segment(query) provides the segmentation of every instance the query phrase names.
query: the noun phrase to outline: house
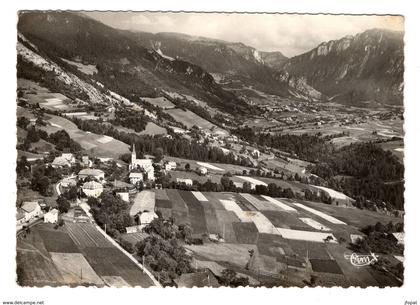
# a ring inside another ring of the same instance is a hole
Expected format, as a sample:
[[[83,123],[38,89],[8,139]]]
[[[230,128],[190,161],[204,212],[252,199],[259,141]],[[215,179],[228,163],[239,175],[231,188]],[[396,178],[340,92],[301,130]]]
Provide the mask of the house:
[[[153,161],[150,159],[137,159],[136,156],[135,145],[133,144],[132,152],[131,157],[131,161],[129,166],[129,170],[131,171],[137,169],[141,169],[145,172],[146,176],[149,181],[153,181],[155,180],[154,173]]]
[[[185,178],[187,179],[181,178],[177,178],[176,181],[179,184],[184,184],[188,186],[192,186],[193,184],[193,183],[192,179]]]
[[[259,158],[261,154],[259,150],[255,149],[253,149],[251,153],[252,156],[256,158]]]
[[[396,240],[398,245],[404,245],[405,233],[403,232],[394,232],[396,233],[392,233],[392,235],[395,239]]]
[[[78,178],[80,179],[84,179],[90,177],[95,179],[96,180],[101,182],[105,180],[104,179],[105,174],[102,170],[98,169],[94,169],[86,168],[87,169],[82,169],[78,174]]]
[[[141,182],[143,182],[143,174],[141,173],[131,172],[129,175],[129,179],[131,184],[136,185]]]
[[[18,226],[24,224],[26,222],[25,213],[21,208],[18,208],[16,214],[16,223]]]
[[[83,193],[88,197],[94,197],[96,198],[100,196],[103,191],[103,187],[102,184],[95,181],[90,181],[83,184],[82,189]]]
[[[61,157],[65,159],[69,162],[71,163],[69,164],[74,164],[76,161],[74,155],[71,153],[62,153]]]
[[[64,178],[61,182],[61,186],[64,187],[69,187],[76,186],[76,184],[77,184],[75,179],[68,178]]]
[[[86,167],[90,167],[90,163],[89,156],[85,155],[86,156],[82,156],[82,166]]]
[[[52,167],[55,168],[71,167],[71,163],[67,160],[64,158],[60,156],[61,157],[55,157],[52,163],[51,164]]]
[[[27,202],[23,202],[21,208],[23,211],[25,215],[25,221],[29,221],[42,215],[41,207],[40,206],[37,201],[29,201]]]
[[[123,201],[128,202],[129,202],[129,192],[118,192],[115,194],[123,200]]]
[[[168,171],[174,170],[178,167],[177,166],[176,162],[172,161],[169,161],[165,163],[165,170]]]
[[[73,154],[71,153],[62,153],[62,155],[54,159],[51,165],[55,168],[64,167],[71,167],[75,162],[75,158]]]
[[[58,221],[58,210],[56,209],[52,209],[52,210],[45,214],[44,215],[44,223],[57,223]]]
[[[140,214],[140,224],[143,225],[150,224],[154,219],[158,218],[157,214],[154,212],[144,212]]]
[[[179,287],[184,287],[188,288],[199,287],[219,287],[220,285],[215,277],[212,272],[207,269],[205,271],[192,273],[185,273],[183,274],[178,278],[174,280],[178,288]]]
[[[203,167],[199,167],[198,171],[200,175],[207,175],[208,171],[207,168]]]

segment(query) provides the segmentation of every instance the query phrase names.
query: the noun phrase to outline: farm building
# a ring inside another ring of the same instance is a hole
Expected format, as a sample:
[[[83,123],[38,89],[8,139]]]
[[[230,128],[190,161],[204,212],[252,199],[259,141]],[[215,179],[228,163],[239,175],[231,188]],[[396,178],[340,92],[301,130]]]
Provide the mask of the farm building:
[[[350,234],[351,243],[354,244],[356,244],[360,239],[360,241],[364,239],[364,236],[360,234]]]
[[[57,223],[58,221],[58,210],[56,209],[52,209],[52,210],[45,214],[44,215],[44,223]]]
[[[89,177],[93,178],[98,181],[102,182],[104,180],[105,174],[102,170],[86,168],[87,169],[82,169],[78,174],[78,178],[80,179],[84,179]]]
[[[36,217],[38,217],[42,215],[41,207],[40,206],[37,201],[31,201],[29,202],[23,202],[21,208],[23,211],[25,215],[25,221],[29,221]]]
[[[177,184],[184,184],[188,186],[192,186],[193,185],[193,181],[192,180],[187,178],[188,179],[181,178],[177,178],[176,180]]]
[[[177,166],[177,165],[175,161],[169,161],[165,163],[165,170],[168,171],[175,170]]]
[[[150,224],[154,219],[158,218],[157,214],[154,212],[144,212],[140,214],[140,224],[143,225]]]
[[[179,287],[184,287],[188,288],[199,287],[219,287],[220,285],[217,280],[213,274],[213,273],[208,270],[205,270],[207,271],[192,273],[187,273],[183,274],[178,278],[174,280],[178,288]]]
[[[129,170],[140,169],[144,170],[147,175],[147,179],[151,181],[155,181],[154,172],[153,161],[150,159],[137,159],[136,157],[136,153],[134,143],[133,145],[131,157],[131,162],[129,166]]]
[[[208,171],[207,168],[203,167],[199,167],[198,171],[200,175],[207,175]]]
[[[141,173],[131,172],[129,175],[129,179],[131,184],[135,185],[140,182],[143,182],[143,174]]]
[[[90,181],[85,183],[84,182],[82,189],[83,193],[88,197],[94,197],[96,198],[100,196],[103,191],[103,185],[95,181]]]

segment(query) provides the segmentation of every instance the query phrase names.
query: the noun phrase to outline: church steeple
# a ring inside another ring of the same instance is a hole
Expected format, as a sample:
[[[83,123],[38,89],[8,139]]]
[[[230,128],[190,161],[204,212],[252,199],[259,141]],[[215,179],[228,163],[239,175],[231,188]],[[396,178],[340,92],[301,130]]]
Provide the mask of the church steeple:
[[[133,143],[132,147],[131,162],[132,165],[135,164],[136,158],[137,160],[136,155],[135,144]]]

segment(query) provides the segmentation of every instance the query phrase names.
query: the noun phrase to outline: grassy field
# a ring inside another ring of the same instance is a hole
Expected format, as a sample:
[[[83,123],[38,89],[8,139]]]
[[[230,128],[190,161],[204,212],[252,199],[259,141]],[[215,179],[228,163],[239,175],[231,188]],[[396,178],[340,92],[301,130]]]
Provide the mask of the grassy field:
[[[118,158],[121,154],[130,153],[129,147],[130,146],[122,142],[111,137],[105,136],[83,131],[77,128],[77,126],[72,122],[62,117],[52,115],[48,115],[46,121],[50,124],[41,128],[50,134],[58,131],[64,129],[74,141],[78,142],[86,152],[97,157],[103,157]]]
[[[379,285],[393,282],[386,276],[379,280],[379,274],[370,275],[372,271],[370,267],[356,269],[344,256],[351,234],[360,233],[361,224],[374,224],[380,219],[384,224],[390,217],[377,213],[302,201],[298,202],[288,199],[246,194],[201,192],[198,197],[188,191],[172,190],[156,190],[157,210],[164,209],[165,213],[171,211],[176,223],[190,223],[194,234],[218,234],[225,242],[206,242],[202,245],[190,245],[185,247],[192,251],[195,259],[203,261],[208,261],[243,272],[253,277],[265,276],[275,285],[304,285],[303,280],[308,280],[311,274],[315,274],[319,285],[331,286],[335,282],[343,286],[356,285],[360,286]],[[289,210],[273,205],[276,199],[283,205],[292,208]],[[328,235],[333,237],[331,242],[324,241]],[[312,209],[303,209],[300,205],[308,206]],[[332,223],[327,219],[338,219]],[[254,251],[251,259],[250,250]],[[394,222],[398,219],[392,218]],[[245,269],[247,263],[249,268]]]
[[[24,79],[18,79],[18,88],[24,92],[23,97],[27,99],[29,104],[35,104],[39,103],[40,107],[46,109],[56,111],[70,111],[76,108],[72,105],[72,101],[65,96],[59,93],[55,93],[51,92],[46,88],[40,86],[36,83],[32,81]]]
[[[123,285],[148,287],[154,283],[127,257],[118,249],[113,246],[102,234],[98,232],[94,225],[89,223],[74,223],[66,222],[64,226],[55,229],[53,225],[41,223],[31,228],[31,233],[17,237],[17,260],[20,270],[20,284],[24,286],[59,286],[66,285],[75,286],[84,285],[101,287],[115,282],[119,286]]]
[[[204,130],[210,130],[213,128],[215,133],[216,132],[225,135],[229,134],[225,130],[218,127],[212,123],[197,115],[189,110],[184,111],[181,109],[175,108],[177,109],[173,109],[165,110],[166,113],[170,115],[177,121],[182,123],[188,128],[190,128],[195,125],[200,128]]]

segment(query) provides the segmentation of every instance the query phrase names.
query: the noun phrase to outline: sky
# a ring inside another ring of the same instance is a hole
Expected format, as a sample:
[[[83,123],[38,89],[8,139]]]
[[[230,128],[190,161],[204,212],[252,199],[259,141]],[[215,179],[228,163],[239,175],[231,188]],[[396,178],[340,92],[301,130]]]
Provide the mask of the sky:
[[[323,15],[275,14],[240,14],[218,13],[185,13],[141,12],[99,12],[85,12],[85,14],[115,28],[155,33],[160,32],[175,32],[224,40],[232,42],[241,42],[262,51],[279,51],[289,57],[301,54],[310,50],[322,42],[341,38],[347,35],[353,35],[372,28],[382,28],[400,31],[404,31],[404,21],[402,17],[396,16],[379,16]]]

